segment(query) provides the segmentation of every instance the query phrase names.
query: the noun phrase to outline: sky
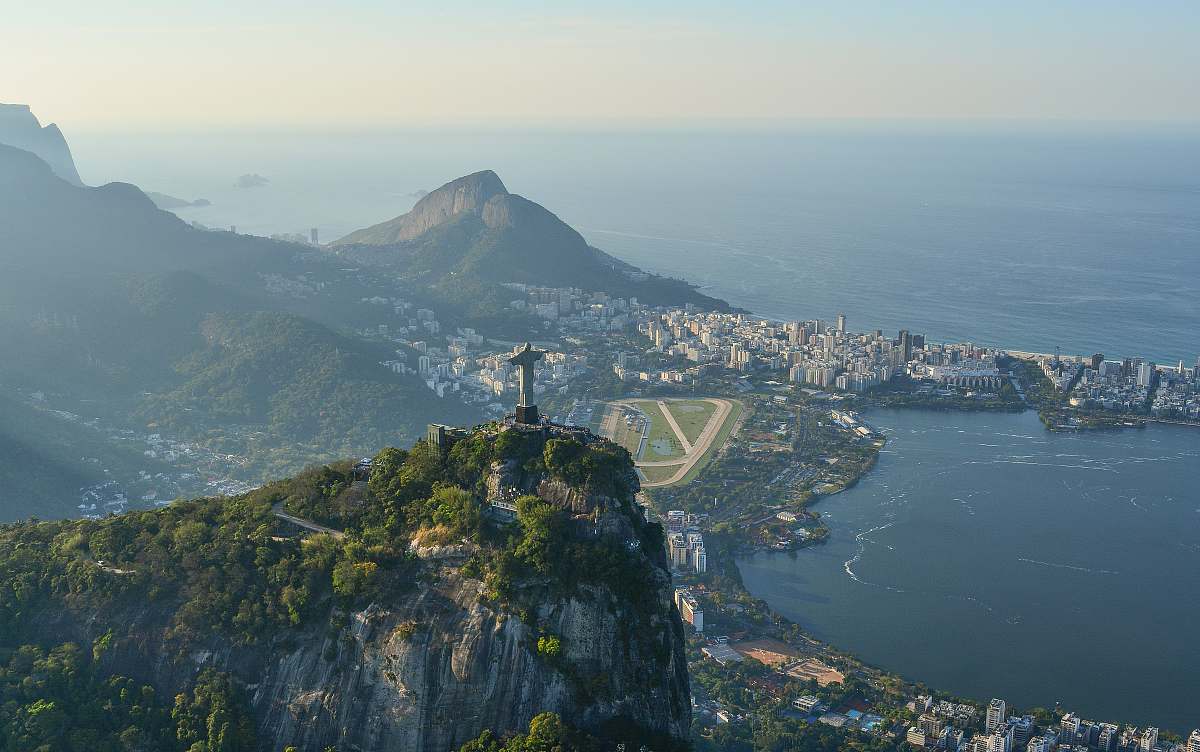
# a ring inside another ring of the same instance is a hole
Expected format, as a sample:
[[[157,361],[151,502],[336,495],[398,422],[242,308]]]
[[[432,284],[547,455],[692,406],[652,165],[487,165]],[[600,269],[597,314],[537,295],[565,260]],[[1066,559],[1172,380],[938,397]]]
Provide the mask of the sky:
[[[81,130],[173,130],[256,127],[355,128],[444,125],[644,127],[660,124],[778,123],[819,119],[911,119],[1200,121],[1200,3],[1195,0],[1008,2],[772,2],[648,1],[464,2],[224,0],[43,0],[39,3],[0,0],[0,101],[28,103],[40,117]]]

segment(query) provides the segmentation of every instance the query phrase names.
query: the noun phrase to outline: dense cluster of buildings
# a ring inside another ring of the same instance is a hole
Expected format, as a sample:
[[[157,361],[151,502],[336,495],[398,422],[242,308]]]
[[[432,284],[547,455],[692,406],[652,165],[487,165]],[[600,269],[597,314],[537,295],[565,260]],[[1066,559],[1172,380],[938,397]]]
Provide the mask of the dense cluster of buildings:
[[[743,371],[778,371],[794,383],[853,392],[865,390],[903,374],[949,387],[997,391],[1003,383],[996,365],[996,351],[967,344],[947,345],[927,343],[923,335],[901,330],[895,338],[886,336],[879,330],[869,333],[853,333],[848,330],[845,315],[839,315],[835,323],[813,320],[783,323],[737,314],[680,310],[642,312],[637,321],[638,330],[651,340],[657,351],[694,361],[698,367],[714,366]],[[674,372],[655,374],[632,373],[624,363],[617,363],[613,370],[624,379],[633,376],[646,380],[678,381],[703,372],[700,368],[678,374]]]
[[[1071,406],[1101,408],[1109,411],[1148,413],[1158,417],[1200,421],[1200,357],[1194,368],[1186,368],[1182,360],[1175,366],[1166,367],[1142,358],[1126,358],[1122,360],[1107,360],[1102,353],[1087,358],[1072,356],[1043,356],[1040,364],[1043,372],[1059,391],[1068,392]]]
[[[603,292],[586,292],[577,288],[563,288],[543,287],[514,283],[505,283],[505,287],[513,291],[516,295],[509,305],[514,310],[529,312],[549,321],[555,321],[574,331],[590,331],[600,333],[625,329],[631,324],[631,312],[640,308],[636,298],[625,299],[611,296]]]
[[[917,721],[907,728],[905,739],[910,745],[956,752],[1200,752],[1200,730],[1193,731],[1187,741],[1181,744],[1162,744],[1156,727],[1139,728],[1085,720],[1072,713],[1065,714],[1057,725],[1040,726],[1030,715],[1009,716],[1007,703],[1001,699],[992,699],[987,706],[981,732],[978,727],[978,719],[974,706],[943,701],[935,703],[931,697],[918,697],[909,707],[918,714]]]
[[[460,328],[445,334],[434,310],[414,307],[412,303],[396,298],[363,298],[365,303],[389,306],[402,322],[398,324],[379,324],[376,329],[362,332],[365,336],[385,339],[399,346],[393,358],[380,364],[398,373],[418,375],[440,398],[452,393],[469,404],[477,404],[499,416],[504,412],[507,399],[518,387],[518,371],[508,360],[508,345],[493,345],[473,328]],[[587,355],[551,351],[536,366],[532,394],[539,395],[550,389],[564,390],[571,380],[588,369]],[[576,312],[586,318],[595,316],[606,328],[612,320],[607,304],[597,304]],[[573,291],[564,290],[564,306],[580,304]],[[627,308],[627,301],[617,299],[615,306]],[[530,288],[546,295],[547,288]]]

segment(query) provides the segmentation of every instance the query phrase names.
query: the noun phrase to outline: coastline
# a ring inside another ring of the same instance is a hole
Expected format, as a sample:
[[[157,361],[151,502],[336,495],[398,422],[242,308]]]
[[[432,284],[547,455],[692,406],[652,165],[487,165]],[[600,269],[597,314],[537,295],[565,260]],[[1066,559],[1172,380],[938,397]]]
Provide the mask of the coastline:
[[[855,660],[873,668],[883,674],[895,677],[909,685],[924,687],[927,680],[913,680],[911,676],[922,676],[929,672],[893,668],[887,660],[882,661],[877,658],[865,659],[859,656],[860,649],[847,648],[832,635],[817,637],[807,632],[811,628],[792,621],[793,616],[785,615],[780,608],[793,612],[796,607],[795,603],[790,609],[780,604],[770,593],[763,593],[760,587],[752,592],[747,585],[745,569],[749,563],[767,553],[766,559],[773,561],[797,561],[799,557],[813,554],[819,545],[824,548],[834,544],[836,537],[832,535],[825,539],[809,542],[787,551],[779,551],[763,546],[750,546],[743,544],[727,549],[733,558],[733,568],[737,570],[737,584],[751,597],[757,600],[761,599],[767,608],[782,621],[795,624],[809,639],[814,639],[829,648],[831,655],[853,656]],[[1064,702],[1063,707],[1083,713],[1091,713],[1086,717],[1094,717],[1098,714],[1083,702],[1074,705],[1069,693],[1058,698]],[[1029,707],[1037,702],[1033,698],[1010,692],[1006,698],[1021,707]],[[1124,715],[1116,714],[1109,720],[1126,722],[1132,714],[1143,716],[1136,722],[1154,724],[1158,719],[1146,716],[1153,714],[1137,713]],[[810,582],[805,588],[803,601],[811,597],[822,599],[836,596],[818,591],[812,591]],[[878,463],[874,462],[851,486],[847,486],[847,491],[856,486],[872,471],[879,471]],[[1189,727],[1174,722],[1165,725],[1173,730],[1186,734]],[[970,693],[974,702],[986,703],[988,694]],[[772,578],[778,580],[787,576],[770,568]],[[831,520],[830,527],[835,530],[839,523]],[[817,497],[809,504],[826,501]],[[1006,696],[1001,691],[991,696]],[[932,686],[940,686],[943,682],[931,683]],[[955,694],[963,694],[963,689],[958,689]],[[777,554],[787,554],[786,559]],[[843,537],[839,543],[847,543]],[[851,574],[851,579],[858,579]],[[809,578],[802,578],[807,583]],[[939,697],[944,693],[938,692]]]

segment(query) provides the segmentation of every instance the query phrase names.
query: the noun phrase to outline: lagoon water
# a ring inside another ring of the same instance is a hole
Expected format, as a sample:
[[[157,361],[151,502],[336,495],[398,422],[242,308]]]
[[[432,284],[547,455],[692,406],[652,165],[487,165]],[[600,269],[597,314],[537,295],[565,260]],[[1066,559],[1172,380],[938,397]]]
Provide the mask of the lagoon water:
[[[793,554],[761,553],[740,563],[746,587],[816,635],[869,661],[940,689],[984,700],[997,695],[1020,707],[1063,705],[1089,718],[1153,722],[1185,733],[1200,723],[1200,642],[1195,635],[1200,616],[1200,431],[1167,425],[1115,433],[1052,434],[1043,429],[1035,414],[954,414],[914,411],[877,411],[866,417],[890,439],[876,467],[856,486],[817,504],[832,531],[827,544]]]
[[[592,244],[652,271],[683,277],[755,313],[784,319],[825,318],[846,312],[852,329],[924,332],[935,340],[972,341],[1035,351],[1146,356],[1162,362],[1195,361],[1200,345],[1200,131],[1183,127],[890,125],[826,124],[781,131],[537,132],[456,130],[322,134],[283,133],[69,134],[81,174],[90,184],[120,179],[187,199],[209,198],[213,207],[178,211],[189,220],[251,233],[302,232],[316,225],[325,241],[402,213],[416,201],[415,192],[480,169],[495,169],[511,190],[541,203],[581,231]],[[269,184],[241,190],[232,186],[243,173],[262,174]]]

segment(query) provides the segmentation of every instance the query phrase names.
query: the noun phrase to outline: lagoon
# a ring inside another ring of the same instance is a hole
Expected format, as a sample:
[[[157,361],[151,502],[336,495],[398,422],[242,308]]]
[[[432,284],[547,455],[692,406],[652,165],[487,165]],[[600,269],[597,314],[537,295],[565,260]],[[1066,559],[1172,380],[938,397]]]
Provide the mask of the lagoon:
[[[1200,430],[1164,425],[1112,433],[1053,434],[1043,429],[1035,413],[1007,414],[875,411],[866,418],[890,438],[876,466],[854,487],[817,504],[833,533],[826,544],[792,554],[760,553],[739,563],[747,588],[813,634],[874,664],[943,690],[984,701],[996,695],[1021,708],[1061,704],[1087,718],[1157,724],[1183,733],[1200,724],[1200,645],[1195,631],[1200,612]]]

